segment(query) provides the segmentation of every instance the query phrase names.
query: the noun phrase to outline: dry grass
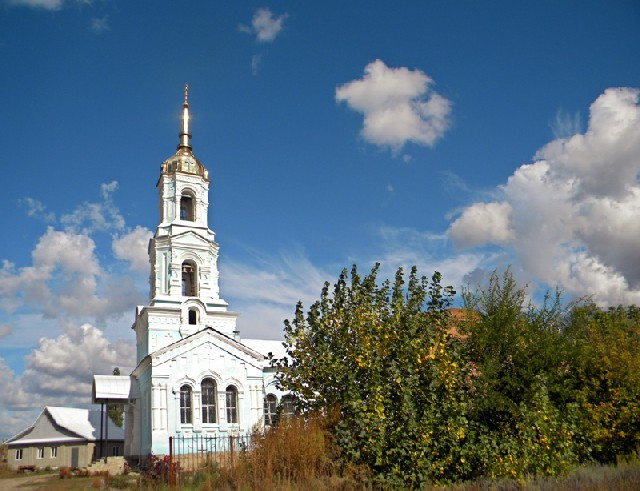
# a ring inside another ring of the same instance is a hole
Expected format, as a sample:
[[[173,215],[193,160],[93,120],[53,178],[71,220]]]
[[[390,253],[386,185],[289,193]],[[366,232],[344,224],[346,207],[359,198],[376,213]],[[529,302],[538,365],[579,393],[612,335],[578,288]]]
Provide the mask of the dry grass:
[[[284,421],[277,427],[270,430],[264,435],[257,433],[253,436],[251,446],[246,452],[238,454],[234,462],[227,466],[212,466],[194,477],[192,485],[195,489],[208,490],[231,489],[268,489],[283,490],[366,489],[365,481],[369,478],[368,472],[346,465],[341,465],[337,452],[328,433],[320,419],[294,417]]]
[[[182,482],[183,488],[206,491],[219,490],[359,490],[386,489],[375,482],[374,476],[365,469],[349,465],[340,459],[339,454],[321,420],[312,418],[306,421],[301,418],[292,418],[263,435],[254,434],[251,447],[245,452],[238,453],[230,465],[212,465],[195,474],[186,482]],[[569,490],[592,491],[605,489],[619,491],[640,490],[640,460],[621,462],[617,465],[592,465],[578,468],[566,476],[557,478],[532,478],[526,481],[504,480],[481,480],[448,486],[432,487],[426,486],[422,489],[458,491],[514,491],[519,490],[550,491]]]
[[[12,477],[16,475],[15,471],[9,468],[8,464],[5,462],[0,462],[0,478],[8,477]]]

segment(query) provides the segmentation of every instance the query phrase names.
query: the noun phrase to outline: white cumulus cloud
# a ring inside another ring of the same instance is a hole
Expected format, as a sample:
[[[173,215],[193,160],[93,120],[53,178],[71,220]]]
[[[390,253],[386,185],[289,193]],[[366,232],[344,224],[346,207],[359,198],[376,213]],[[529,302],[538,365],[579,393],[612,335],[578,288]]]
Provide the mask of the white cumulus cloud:
[[[434,81],[421,70],[411,70],[405,67],[395,68],[387,67],[383,61],[377,60],[365,66],[363,78],[346,83],[336,89],[335,97],[338,102],[346,102],[348,106],[364,115],[364,120],[361,135],[366,141],[381,146],[388,146],[398,151],[405,143],[411,142],[423,145],[432,146],[443,137],[450,125],[451,102],[430,88]]]
[[[142,294],[136,290],[130,278],[112,278],[103,271],[95,255],[95,243],[88,235],[66,231],[60,231],[49,227],[39,240],[32,253],[32,265],[18,268],[6,259],[0,269],[0,308],[9,313],[21,306],[51,318],[69,316],[76,318],[89,317],[100,319],[110,316],[119,315],[124,311],[131,308],[135,301],[142,298]]]
[[[89,324],[85,324],[79,327],[69,325],[62,334],[54,338],[41,338],[37,347],[25,359],[25,371],[18,376],[0,360],[0,385],[5,389],[0,402],[0,422],[4,422],[0,436],[9,436],[24,428],[25,420],[33,418],[32,409],[41,409],[44,405],[75,406],[89,406],[91,401],[91,386],[93,374],[111,374],[115,366],[121,367],[123,374],[129,373],[135,363],[135,346],[133,341],[109,341],[101,330]]]
[[[500,244],[505,243],[511,238],[512,232],[509,226],[509,216],[511,212],[511,205],[507,202],[491,202],[489,203],[477,203],[465,209],[461,217],[456,220],[450,227],[450,235],[455,238],[456,245],[463,248],[476,246],[488,242]]]
[[[134,229],[127,233],[113,238],[112,249],[115,257],[128,261],[132,271],[140,273],[147,273],[149,269],[148,243],[152,235],[151,231],[144,227],[136,226]]]
[[[503,246],[513,253],[520,266],[529,274],[551,286],[558,285],[574,295],[588,295],[601,304],[640,303],[640,219],[640,108],[638,104],[639,90],[627,88],[610,88],[598,97],[590,107],[588,126],[585,132],[551,141],[536,153],[533,163],[520,166],[500,189],[501,200],[492,202],[472,204],[449,226],[448,234],[459,248],[491,244]]]

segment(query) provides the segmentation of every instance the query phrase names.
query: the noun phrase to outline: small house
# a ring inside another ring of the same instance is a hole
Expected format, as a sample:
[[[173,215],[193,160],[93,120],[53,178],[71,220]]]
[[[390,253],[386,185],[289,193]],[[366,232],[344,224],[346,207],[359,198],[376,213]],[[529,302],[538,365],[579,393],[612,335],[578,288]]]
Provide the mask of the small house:
[[[93,460],[101,456],[123,456],[124,438],[123,429],[118,427],[108,418],[101,418],[101,411],[92,411],[85,409],[47,406],[32,425],[7,441],[8,449],[8,463],[11,469],[29,468],[33,469],[51,467],[51,468],[66,467],[80,468],[88,466]],[[104,424],[104,420],[108,420],[108,427]]]

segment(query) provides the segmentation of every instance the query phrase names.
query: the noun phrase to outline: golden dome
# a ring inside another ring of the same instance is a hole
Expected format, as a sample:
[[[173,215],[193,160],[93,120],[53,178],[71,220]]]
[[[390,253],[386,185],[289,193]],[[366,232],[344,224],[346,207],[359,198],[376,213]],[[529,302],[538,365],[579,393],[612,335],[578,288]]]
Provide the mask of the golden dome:
[[[208,171],[200,161],[189,151],[179,148],[177,152],[172,156],[164,161],[161,166],[161,174],[173,174],[176,172],[180,172],[197,175],[203,177],[204,179],[208,179]]]

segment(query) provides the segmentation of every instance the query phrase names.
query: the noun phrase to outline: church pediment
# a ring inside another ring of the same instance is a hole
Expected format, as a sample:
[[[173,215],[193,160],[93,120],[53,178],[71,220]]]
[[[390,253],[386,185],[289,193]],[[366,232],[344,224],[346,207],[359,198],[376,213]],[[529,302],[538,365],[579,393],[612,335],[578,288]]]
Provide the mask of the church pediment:
[[[185,247],[185,248],[190,247],[207,248],[211,245],[210,241],[191,230],[189,230],[171,237],[170,242],[172,246]]]
[[[211,328],[205,328],[205,329],[174,343],[151,354],[152,366],[158,366],[188,356],[196,355],[201,356],[229,356],[260,369],[264,360],[264,356],[239,342]]]

